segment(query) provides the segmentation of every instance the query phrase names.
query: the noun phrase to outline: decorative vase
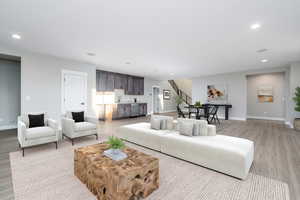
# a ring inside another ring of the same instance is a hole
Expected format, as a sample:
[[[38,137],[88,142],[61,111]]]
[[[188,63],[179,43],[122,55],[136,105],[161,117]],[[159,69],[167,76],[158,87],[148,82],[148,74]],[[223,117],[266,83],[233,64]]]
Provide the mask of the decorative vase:
[[[300,118],[295,118],[294,123],[294,128],[296,131],[300,131]]]

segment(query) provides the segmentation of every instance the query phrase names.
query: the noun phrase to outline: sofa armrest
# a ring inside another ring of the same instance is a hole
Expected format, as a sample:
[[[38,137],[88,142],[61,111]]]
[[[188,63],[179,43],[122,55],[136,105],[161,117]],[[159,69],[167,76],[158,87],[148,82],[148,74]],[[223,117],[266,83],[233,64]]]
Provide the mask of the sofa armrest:
[[[96,124],[98,123],[98,119],[95,117],[86,116],[85,119],[86,122],[88,122]]]
[[[72,119],[66,118],[62,118],[62,133],[69,137],[72,137],[74,135],[75,121]]]
[[[54,130],[58,130],[58,125],[57,121],[52,119],[48,119],[47,122],[49,127],[53,128]]]
[[[17,131],[18,135],[18,139],[19,143],[21,146],[22,147],[25,141],[26,126],[25,123],[19,120],[18,121],[18,129]]]

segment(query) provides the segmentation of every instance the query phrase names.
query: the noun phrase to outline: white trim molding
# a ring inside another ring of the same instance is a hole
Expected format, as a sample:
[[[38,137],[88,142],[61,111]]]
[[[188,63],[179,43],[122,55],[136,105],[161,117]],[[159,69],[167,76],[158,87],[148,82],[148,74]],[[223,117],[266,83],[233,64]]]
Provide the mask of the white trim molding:
[[[247,119],[255,119],[266,120],[281,121],[285,121],[285,119],[283,118],[272,117],[268,117],[254,116],[247,116]]]

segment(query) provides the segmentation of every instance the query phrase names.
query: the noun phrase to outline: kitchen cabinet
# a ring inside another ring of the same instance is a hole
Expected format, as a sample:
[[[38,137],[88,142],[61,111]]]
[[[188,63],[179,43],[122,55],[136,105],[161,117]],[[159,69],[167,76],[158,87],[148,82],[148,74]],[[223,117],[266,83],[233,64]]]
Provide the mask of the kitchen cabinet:
[[[132,76],[128,76],[127,79],[127,91],[125,91],[125,94],[130,95],[134,95],[135,94],[134,91],[134,77]]]
[[[145,103],[141,103],[143,104],[139,104],[139,114],[140,116],[144,116],[147,115],[147,104]]]
[[[125,94],[128,95],[144,95],[144,78],[142,77],[133,76],[129,75],[110,72],[100,70],[96,70],[96,85],[97,91],[101,92],[108,91],[112,91],[115,89],[123,89]]]
[[[114,89],[122,89],[126,91],[127,89],[127,75],[121,74],[116,73],[114,76]]]
[[[125,104],[120,103],[118,104],[114,104],[113,107],[112,119],[122,119],[132,117],[136,117],[143,116],[147,115],[147,104],[145,103],[123,103]]]

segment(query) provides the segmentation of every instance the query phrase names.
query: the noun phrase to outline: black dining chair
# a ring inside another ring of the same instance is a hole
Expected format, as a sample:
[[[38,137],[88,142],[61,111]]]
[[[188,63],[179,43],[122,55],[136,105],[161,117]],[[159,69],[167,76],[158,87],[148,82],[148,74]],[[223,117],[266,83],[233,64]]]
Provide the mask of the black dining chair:
[[[179,106],[177,106],[177,110],[178,118],[183,117],[181,118],[186,118],[186,115],[190,115],[187,113],[183,112]]]
[[[195,108],[191,105],[190,105],[188,110],[189,110],[188,116],[190,117],[188,118],[195,117],[196,119],[197,115],[197,109]]]
[[[219,125],[220,123],[220,121],[219,121],[217,113],[218,113],[219,106],[215,105],[214,106],[210,106],[209,111],[207,118],[207,120],[209,124],[218,122]]]

